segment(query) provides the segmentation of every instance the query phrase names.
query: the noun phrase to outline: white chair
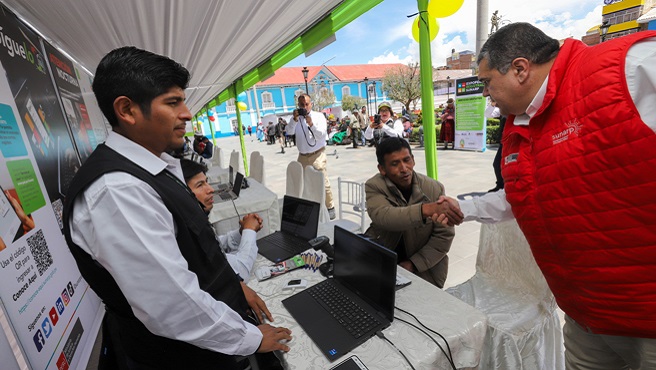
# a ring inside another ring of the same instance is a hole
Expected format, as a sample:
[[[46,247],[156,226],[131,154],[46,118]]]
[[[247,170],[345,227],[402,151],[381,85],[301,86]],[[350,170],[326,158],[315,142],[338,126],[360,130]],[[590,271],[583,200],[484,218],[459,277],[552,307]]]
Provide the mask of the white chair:
[[[330,221],[329,213],[325,205],[325,189],[324,176],[323,172],[317,170],[310,165],[305,167],[303,177],[304,179],[303,184],[303,193],[302,198],[316,202],[320,204],[320,208],[319,223],[326,223]]]
[[[230,166],[232,166],[235,173],[237,172],[241,172],[240,169],[239,152],[238,152],[234,150],[231,152],[230,159],[230,163],[229,161]]]
[[[498,224],[482,224],[481,229],[475,276],[465,282],[446,291],[485,313],[488,318],[488,329],[479,365],[479,369],[520,369],[555,370],[564,369],[564,350],[561,324],[556,310],[557,306],[553,296],[531,253],[529,245],[514,219]]]
[[[345,180],[338,176],[338,208],[339,206],[338,218],[329,222],[334,225],[337,225],[351,232],[362,233],[366,230],[365,227],[366,200],[365,198],[364,183]],[[344,218],[344,213],[357,216],[359,219],[359,223]]]
[[[286,172],[286,190],[285,194],[288,195],[300,198],[303,195],[304,181],[303,167],[301,163],[297,161],[293,161],[288,164]]]
[[[221,168],[223,168],[222,161],[223,154],[221,148],[220,148],[215,145],[213,149],[212,157],[210,158],[209,162],[211,166],[215,166]]]
[[[261,184],[265,185],[265,176],[264,157],[258,152],[252,152],[250,158],[250,167],[249,176]]]

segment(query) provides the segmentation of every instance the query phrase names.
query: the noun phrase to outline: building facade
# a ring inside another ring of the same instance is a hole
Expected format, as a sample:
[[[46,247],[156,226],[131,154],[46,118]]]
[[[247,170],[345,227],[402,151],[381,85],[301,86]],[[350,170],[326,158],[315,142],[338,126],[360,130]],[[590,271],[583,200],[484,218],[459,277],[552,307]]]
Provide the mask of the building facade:
[[[602,22],[606,22],[610,25],[605,40],[608,40],[650,28],[650,22],[644,23],[638,21],[639,18],[650,11],[656,4],[656,0],[606,0],[605,5],[602,9]],[[656,24],[651,24],[652,28]]]
[[[350,95],[369,100],[369,111],[388,98],[382,90],[382,80],[387,69],[396,68],[402,64],[365,64],[363,65],[328,66],[316,66],[308,67],[307,89],[312,97],[319,92],[325,95],[334,95],[334,103],[325,106],[323,110],[328,113],[336,107],[341,107],[343,98]],[[250,125],[254,134],[258,122],[278,120],[276,117],[291,115],[296,106],[296,102],[299,95],[306,91],[306,84],[301,67],[285,67],[277,70],[273,76],[256,84],[253,88],[249,89],[238,96],[238,101],[246,104],[246,110],[240,110],[242,124],[246,130]],[[229,136],[237,134],[237,121],[235,100],[231,99],[209,110],[209,116],[205,115],[200,116],[194,130],[210,137],[213,128],[215,137]]]

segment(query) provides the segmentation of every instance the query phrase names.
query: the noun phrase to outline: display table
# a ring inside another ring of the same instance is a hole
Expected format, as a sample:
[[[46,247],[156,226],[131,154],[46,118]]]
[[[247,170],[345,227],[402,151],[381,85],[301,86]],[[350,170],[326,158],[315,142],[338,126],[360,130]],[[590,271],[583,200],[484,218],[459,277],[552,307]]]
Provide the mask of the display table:
[[[218,166],[213,166],[208,169],[206,175],[208,179],[208,182],[213,183],[230,183],[229,168],[222,168]]]
[[[461,369],[478,366],[488,321],[483,313],[399,267],[402,274],[412,280],[412,283],[396,292],[396,306],[412,313],[420,319],[423,324],[440,333],[448,340],[456,367]],[[301,268],[280,276],[259,282],[253,277],[248,285],[256,291],[266,303],[274,318],[272,325],[286,327],[291,330],[293,339],[287,344],[291,349],[284,357],[286,369],[328,369],[352,355],[357,355],[370,370],[381,369],[410,369],[408,365],[402,357],[389,343],[375,336],[334,363],[330,363],[282,305],[282,300],[294,294],[290,291],[282,291],[282,286],[292,279],[306,279],[309,287],[325,279],[318,271],[314,272]],[[382,332],[410,359],[415,369],[450,369],[447,359],[434,342],[413,327],[395,319],[391,326]],[[396,309],[395,316],[420,326],[412,317]],[[258,256],[255,267],[273,264],[262,256]],[[433,333],[431,336],[446,350],[443,340]]]
[[[220,235],[239,228],[239,218],[249,213],[258,213],[263,220],[263,227],[257,234],[258,239],[280,229],[280,215],[277,195],[260,183],[248,177],[249,188],[241,190],[239,198],[234,200],[234,204],[230,201],[215,203],[209,215],[209,220],[214,228],[216,233]],[[236,206],[239,216],[236,213],[235,208]]]

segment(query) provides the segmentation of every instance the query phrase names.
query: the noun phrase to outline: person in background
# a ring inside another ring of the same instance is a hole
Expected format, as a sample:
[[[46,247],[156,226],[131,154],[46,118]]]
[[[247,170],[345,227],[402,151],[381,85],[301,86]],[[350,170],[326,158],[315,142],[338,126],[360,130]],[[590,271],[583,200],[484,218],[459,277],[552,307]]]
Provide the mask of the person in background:
[[[273,145],[275,144],[276,132],[276,126],[272,123],[274,122],[269,122],[269,123],[266,129],[266,133],[268,137],[268,143],[269,145]]]
[[[397,253],[399,265],[442,289],[446,279],[448,270],[448,254],[455,234],[453,227],[445,226],[436,216],[443,213],[451,221],[458,220],[456,213],[449,210],[448,203],[439,204],[435,202],[445,193],[444,186],[435,180],[414,171],[414,160],[409,143],[405,139],[397,137],[384,139],[377,147],[376,152],[379,173],[365,182],[366,204],[367,210],[372,222],[365,234],[373,240]],[[430,219],[435,214],[436,218],[434,222]]]
[[[358,119],[360,123],[361,132],[364,132],[367,128],[368,127],[370,122],[369,117],[367,113],[367,107],[362,105],[360,114]],[[362,138],[362,145],[365,146],[366,144],[366,140],[363,133]]]
[[[252,127],[249,123],[249,125],[247,129],[249,137],[252,136]]]
[[[455,149],[455,107],[453,98],[449,98],[447,101],[447,106],[442,112],[441,117],[440,141],[444,142],[444,149],[448,149],[448,144],[451,143],[451,149]]]
[[[409,138],[412,136],[413,126],[411,119],[411,118],[408,114],[404,114],[401,118],[402,123],[404,128],[404,137]]]
[[[246,214],[239,222],[240,226],[239,230],[234,230],[224,235],[215,235],[218,241],[221,249],[226,255],[227,260],[235,272],[247,283],[250,278],[251,271],[257,257],[258,249],[256,243],[256,234],[262,227],[262,219],[256,214]],[[184,178],[187,185],[192,191],[207,214],[212,210],[214,203],[214,190],[208,182],[206,174],[208,168],[203,164],[183,158],[180,163]]]
[[[259,122],[256,129],[256,136],[259,142],[261,142],[265,140],[264,137],[265,137],[264,132],[264,128],[262,122]]]
[[[202,153],[200,154],[203,158],[208,159],[212,158],[213,152],[213,145],[209,140],[207,137],[202,137],[202,142],[204,145]]]
[[[359,115],[357,110],[353,110],[354,116],[352,120],[349,117],[350,123],[349,121],[349,125],[351,132],[351,137],[353,148],[355,149],[359,148],[358,144],[361,140],[362,133],[360,127],[360,123],[358,119]]]
[[[264,302],[238,278],[222,253],[206,215],[185,183],[179,161],[167,154],[184,144],[185,122],[193,118],[185,103],[185,92],[191,75],[184,67],[169,58],[133,47],[121,47],[104,56],[96,70],[92,87],[99,106],[112,128],[104,144],[99,145],[76,174],[68,190],[63,215],[65,238],[82,276],[105,304],[106,312],[103,323],[103,341],[99,368],[107,369],[242,369],[238,356],[290,349],[278,341],[291,338],[289,329],[258,324],[250,315],[273,320]]]
[[[656,369],[656,282],[653,272],[656,260],[656,204],[654,200],[656,149],[656,32],[645,31],[611,39],[591,47],[573,39],[566,39],[562,44],[528,23],[512,23],[501,28],[488,39],[478,55],[479,79],[484,85],[483,95],[495,100],[501,115],[508,115],[505,127],[501,166],[505,188],[459,204],[467,220],[494,222],[515,217],[559,306],[565,312],[564,337],[566,369]],[[456,206],[458,202],[449,198],[450,203]]]
[[[367,128],[364,135],[366,140],[371,140],[373,145],[378,145],[384,138],[391,137],[403,137],[403,125],[400,121],[392,119],[394,114],[391,106],[389,102],[382,102],[378,107],[378,114],[374,116],[374,120]]]
[[[327,158],[325,153],[325,149],[327,142],[327,122],[325,116],[321,113],[312,110],[312,104],[310,96],[304,92],[298,98],[298,109],[293,110],[293,117],[288,124],[287,128],[288,132],[292,132],[296,135],[297,145],[299,152],[298,160],[304,168],[309,165],[313,166],[317,170],[323,172],[324,176],[324,185],[326,198],[325,203],[329,213],[331,221],[336,217],[333,200],[333,196],[327,171]]]
[[[487,191],[489,192],[494,192],[504,188],[504,181],[501,172],[501,161],[502,155],[501,155],[503,146],[502,143],[503,132],[505,125],[506,120],[506,116],[502,116],[499,109],[496,105],[496,102],[490,97],[490,105],[486,108],[485,115],[488,118],[495,118],[499,119],[499,127],[496,133],[496,140],[499,144],[495,157],[493,161],[493,167],[495,174],[496,180],[496,184],[494,188]]]
[[[276,131],[278,137],[278,141],[280,145],[281,149],[281,153],[283,154],[285,153],[286,141],[285,133],[287,124],[286,123],[283,118],[279,117],[278,120],[275,131]]]

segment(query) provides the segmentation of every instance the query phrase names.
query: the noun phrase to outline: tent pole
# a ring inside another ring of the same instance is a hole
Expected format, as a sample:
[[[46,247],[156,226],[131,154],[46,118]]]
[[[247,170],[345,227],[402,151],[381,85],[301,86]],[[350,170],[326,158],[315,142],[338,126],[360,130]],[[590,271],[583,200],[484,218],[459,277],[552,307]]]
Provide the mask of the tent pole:
[[[434,104],[433,85],[433,73],[428,24],[427,20],[429,16],[427,10],[428,0],[417,0],[420,20],[419,21],[419,28],[420,70],[421,92],[423,122],[424,140],[426,163],[426,172],[428,177],[438,180],[436,142]]]
[[[249,172],[247,156],[243,131],[242,126],[241,116],[238,102],[239,104],[235,83],[232,86],[235,102],[235,109],[237,121],[239,137],[240,137],[241,148],[244,166],[244,173],[247,178],[249,176]]]

